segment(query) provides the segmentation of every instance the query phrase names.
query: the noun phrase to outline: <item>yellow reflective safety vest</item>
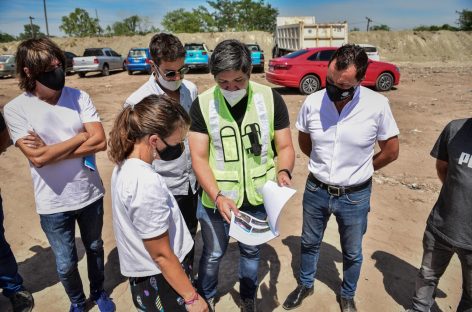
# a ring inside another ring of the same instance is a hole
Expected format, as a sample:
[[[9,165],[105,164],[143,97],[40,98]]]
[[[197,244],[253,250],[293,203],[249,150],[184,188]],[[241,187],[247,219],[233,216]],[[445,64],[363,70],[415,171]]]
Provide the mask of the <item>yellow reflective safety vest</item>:
[[[219,87],[215,86],[199,95],[199,104],[208,130],[210,143],[209,150],[209,164],[212,170],[218,186],[223,195],[232,199],[238,208],[243,204],[245,193],[250,205],[259,205],[263,203],[263,199],[260,190],[267,180],[275,180],[276,175],[275,171],[274,154],[271,143],[274,137],[274,100],[271,88],[254,82],[249,82],[248,91],[248,101],[245,114],[240,128],[234,119],[229,110]],[[205,207],[215,208],[214,200],[207,193],[203,191],[202,202]]]

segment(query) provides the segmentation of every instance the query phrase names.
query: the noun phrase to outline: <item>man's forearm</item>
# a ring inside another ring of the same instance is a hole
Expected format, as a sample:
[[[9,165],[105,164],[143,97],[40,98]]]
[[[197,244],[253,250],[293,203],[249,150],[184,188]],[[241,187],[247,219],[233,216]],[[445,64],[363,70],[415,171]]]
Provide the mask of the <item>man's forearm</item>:
[[[390,163],[397,159],[397,157],[396,155],[391,153],[386,153],[381,151],[379,152],[373,156],[373,163],[374,171],[378,170],[384,167]]]
[[[80,133],[70,139],[63,142],[51,145],[46,145],[36,149],[30,148],[26,148],[21,142],[17,143],[22,151],[33,164],[34,166],[39,167],[59,161],[66,159],[77,147],[88,139],[88,135],[85,133]]]
[[[68,154],[67,158],[71,159],[72,158],[78,158],[83,157],[87,155],[94,154],[101,151],[105,151],[106,149],[106,141],[99,138],[94,138],[93,136],[79,146],[69,154]]]

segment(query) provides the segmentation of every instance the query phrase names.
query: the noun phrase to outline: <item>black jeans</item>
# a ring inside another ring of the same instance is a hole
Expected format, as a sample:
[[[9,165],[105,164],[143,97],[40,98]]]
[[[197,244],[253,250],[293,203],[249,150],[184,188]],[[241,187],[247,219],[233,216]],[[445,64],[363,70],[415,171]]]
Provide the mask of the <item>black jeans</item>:
[[[197,231],[198,225],[198,221],[196,215],[198,203],[198,192],[193,194],[189,184],[189,190],[188,195],[174,195],[175,198],[183,217],[191,235],[194,240]],[[193,272],[194,252],[195,248],[194,246],[187,255],[188,262],[190,269],[190,273],[193,278]]]

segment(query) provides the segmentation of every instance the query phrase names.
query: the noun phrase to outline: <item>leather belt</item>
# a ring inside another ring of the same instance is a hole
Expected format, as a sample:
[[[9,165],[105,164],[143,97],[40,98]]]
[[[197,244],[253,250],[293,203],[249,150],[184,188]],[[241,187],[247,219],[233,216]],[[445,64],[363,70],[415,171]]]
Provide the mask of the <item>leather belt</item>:
[[[314,183],[318,186],[328,191],[329,194],[335,196],[339,196],[351,193],[362,190],[370,186],[372,181],[371,177],[366,181],[360,184],[355,185],[351,186],[339,186],[326,184],[320,181],[311,173],[310,173],[308,177],[308,180]]]

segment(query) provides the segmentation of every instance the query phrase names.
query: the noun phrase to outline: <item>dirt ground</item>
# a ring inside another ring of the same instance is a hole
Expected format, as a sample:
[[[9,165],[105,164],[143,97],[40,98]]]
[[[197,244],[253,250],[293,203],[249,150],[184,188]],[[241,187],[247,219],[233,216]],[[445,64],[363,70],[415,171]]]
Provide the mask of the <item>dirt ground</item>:
[[[421,241],[426,219],[437,197],[440,187],[429,152],[440,132],[449,120],[472,116],[472,62],[464,63],[453,62],[409,63],[397,63],[402,71],[401,84],[393,90],[383,94],[388,97],[400,130],[401,153],[398,160],[375,174],[368,229],[364,241],[364,261],[356,297],[359,311],[402,311],[408,307],[422,253]],[[11,146],[0,158],[0,185],[4,204],[6,236],[16,256],[26,287],[32,291],[36,302],[35,311],[64,311],[68,309],[68,300],[56,274],[54,256],[39,223],[39,218],[35,211],[31,179],[27,161],[17,148]],[[258,304],[260,311],[283,311],[282,303],[295,286],[298,269],[302,210],[301,201],[307,170],[307,157],[300,152],[297,142],[297,131],[294,126],[298,111],[305,97],[293,90],[274,86],[283,96],[289,108],[292,132],[296,153],[296,163],[293,182],[298,191],[283,210],[280,237],[263,246],[260,270],[260,284]],[[342,260],[336,222],[331,220],[326,231],[319,262],[314,295],[306,299],[299,311],[339,311],[336,296],[342,279]],[[75,75],[67,76],[66,85],[84,90],[90,94],[101,116],[106,132],[110,131],[113,119],[127,96],[148,79],[146,75],[128,76],[125,71],[106,77],[94,75],[82,79]],[[105,286],[116,303],[119,311],[134,311],[127,280],[119,274],[118,257],[112,229],[110,193],[110,179],[113,166],[104,153],[98,153],[98,166],[107,190],[105,201],[105,221],[103,231],[106,255]],[[238,253],[237,245],[233,240],[221,266],[219,290],[222,296],[217,306],[218,311],[237,311],[238,285],[237,277]],[[439,285],[436,311],[455,311],[461,292],[461,274],[458,259],[454,257]],[[15,78],[0,79],[0,108],[20,93]],[[189,73],[186,78],[196,83],[201,93],[214,83],[210,74]],[[79,267],[88,294],[86,263],[83,246],[77,233]],[[0,300],[0,311],[10,311],[8,302],[3,296]],[[263,74],[253,74],[253,80],[267,84]],[[197,259],[201,249],[201,239],[197,236]],[[98,311],[97,307],[92,307],[90,311]]]

